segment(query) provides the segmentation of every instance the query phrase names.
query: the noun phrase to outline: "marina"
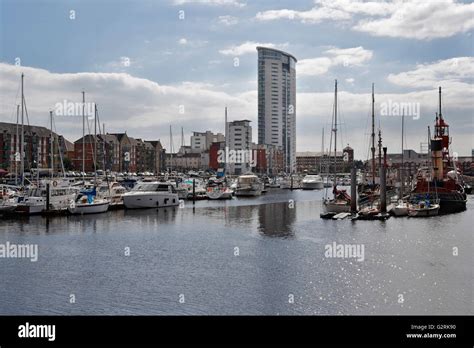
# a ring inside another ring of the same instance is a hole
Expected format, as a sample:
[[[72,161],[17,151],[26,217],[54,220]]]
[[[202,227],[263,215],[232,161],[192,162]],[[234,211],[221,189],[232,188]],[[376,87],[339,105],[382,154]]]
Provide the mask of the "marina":
[[[304,347],[328,346],[472,346],[474,321],[473,273],[474,177],[474,79],[474,0],[277,0],[124,0],[120,1],[0,0],[0,304],[0,348],[31,346],[211,346],[240,345]]]
[[[161,315],[166,314],[263,314],[267,315],[290,314],[472,314],[470,253],[464,252],[471,241],[473,196],[469,196],[466,212],[420,219],[407,217],[378,221],[320,220],[322,191],[292,190],[269,190],[266,195],[219,201],[186,201],[183,206],[154,209],[128,209],[111,211],[100,215],[10,218],[3,218],[0,228],[0,242],[38,244],[38,261],[3,259],[5,267],[0,268],[0,276],[4,285],[0,289],[0,311],[4,314],[69,314]],[[334,243],[346,245],[364,245],[364,262],[349,258],[325,258],[325,247]],[[69,300],[71,294],[76,294],[76,302],[72,305]],[[289,294],[294,294],[295,304],[288,303]],[[185,304],[179,303],[179,294],[185,295]],[[453,247],[459,248],[459,256],[453,256]],[[404,303],[398,303],[399,294],[404,295]]]

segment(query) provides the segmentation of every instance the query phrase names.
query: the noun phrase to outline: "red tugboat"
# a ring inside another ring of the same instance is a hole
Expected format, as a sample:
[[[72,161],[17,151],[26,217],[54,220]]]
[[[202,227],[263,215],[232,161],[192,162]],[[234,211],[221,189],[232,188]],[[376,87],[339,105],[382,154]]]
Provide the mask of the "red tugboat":
[[[418,171],[416,184],[410,197],[410,202],[415,203],[421,199],[428,199],[434,201],[438,199],[440,205],[439,214],[446,214],[458,212],[466,210],[467,197],[462,184],[457,174],[457,169],[449,154],[449,146],[451,142],[449,135],[449,126],[443,118],[441,110],[441,87],[439,87],[439,112],[436,117],[434,137],[430,139],[430,148],[432,165],[428,168],[420,168]]]

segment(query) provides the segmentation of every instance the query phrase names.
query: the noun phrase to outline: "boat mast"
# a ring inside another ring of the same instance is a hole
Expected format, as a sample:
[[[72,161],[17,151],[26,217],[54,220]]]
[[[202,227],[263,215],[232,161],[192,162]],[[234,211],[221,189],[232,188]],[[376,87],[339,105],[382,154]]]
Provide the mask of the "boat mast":
[[[24,134],[24,75],[22,72],[21,79],[21,141],[20,145],[21,149],[20,148],[21,158],[21,177],[22,175],[21,185],[24,186]]]
[[[322,145],[321,149],[320,166],[320,174],[322,174],[322,163],[324,156],[324,128],[323,126],[322,133]]]
[[[333,181],[334,189],[337,185],[337,181],[336,179],[337,171],[337,80],[335,80],[335,94],[334,115],[334,130],[333,128],[334,134],[334,183]]]
[[[400,190],[400,199],[403,199],[404,189],[404,110],[403,108],[402,115],[402,144],[401,148],[402,152],[401,162],[400,177],[401,181]]]
[[[378,152],[379,156],[378,161],[379,168],[381,168],[382,164],[382,143],[381,130],[379,127],[378,136]]]
[[[15,148],[15,184],[17,187],[18,183],[18,170],[17,153],[19,153],[18,149],[19,137],[19,113],[20,105],[17,105],[17,112],[16,129]]]
[[[227,161],[228,149],[228,136],[229,138],[228,129],[228,122],[227,105],[225,108],[225,160],[224,171],[225,175],[227,175],[228,165]]]
[[[371,149],[372,155],[372,183],[374,187],[375,185],[375,122],[374,117],[375,119],[374,105],[375,101],[374,94],[374,83],[372,83],[372,134],[371,132],[372,145]]]
[[[54,146],[53,127],[53,113],[54,112],[50,111],[50,144],[51,150],[50,148],[51,164],[51,179],[53,179],[54,175]],[[38,171],[38,167],[37,165],[37,169]]]
[[[94,174],[95,180],[95,184],[97,184],[97,112],[98,114],[97,108],[97,104],[94,103],[94,149],[93,153],[94,159],[94,168],[95,172]]]
[[[82,176],[84,180],[85,170],[85,93],[86,92],[82,91],[82,115],[83,127],[82,148],[82,172]]]
[[[173,152],[172,139],[172,127],[170,124],[170,173],[171,175],[172,167]]]

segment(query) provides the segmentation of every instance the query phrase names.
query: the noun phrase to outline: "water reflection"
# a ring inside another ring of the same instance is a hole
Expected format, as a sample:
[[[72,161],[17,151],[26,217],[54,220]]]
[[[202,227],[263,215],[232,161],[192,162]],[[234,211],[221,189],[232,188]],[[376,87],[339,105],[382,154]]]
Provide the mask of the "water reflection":
[[[295,203],[277,203],[273,204],[259,205],[258,209],[259,231],[264,235],[271,237],[282,237],[289,238],[294,237],[294,231],[292,226],[295,221],[296,214],[294,206],[291,205]]]

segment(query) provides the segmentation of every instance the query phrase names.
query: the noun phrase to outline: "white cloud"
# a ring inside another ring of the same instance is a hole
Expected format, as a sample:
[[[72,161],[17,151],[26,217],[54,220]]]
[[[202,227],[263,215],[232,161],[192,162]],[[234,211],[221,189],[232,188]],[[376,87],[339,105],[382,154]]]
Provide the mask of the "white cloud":
[[[193,48],[200,48],[206,46],[209,42],[205,40],[190,40],[186,38],[181,38],[177,41],[179,45],[188,47]]]
[[[354,27],[355,30],[368,33],[375,36],[410,38],[422,40],[430,40],[436,38],[441,38],[450,37],[459,33],[464,33],[474,28],[474,4],[465,4],[455,3],[449,0],[439,1],[425,1],[400,3],[389,17],[378,19],[365,19],[358,22]]]
[[[237,17],[232,16],[228,15],[218,16],[218,23],[227,26],[232,26],[238,24],[239,21]]]
[[[242,7],[246,6],[246,3],[238,0],[173,0],[173,5],[196,4],[209,5],[220,6],[229,6]]]
[[[256,53],[256,46],[260,46],[279,49],[284,49],[289,45],[286,43],[282,44],[264,43],[260,43],[251,41],[247,41],[239,45],[234,45],[229,47],[225,49],[220,50],[219,53],[226,55],[239,56],[251,53]]]
[[[467,85],[468,81],[474,77],[474,57],[457,57],[449,59],[441,60],[433,63],[421,64],[417,65],[416,69],[409,71],[396,74],[389,74],[387,79],[391,82],[400,86],[418,88],[434,88],[441,84],[445,86],[449,86],[465,84],[467,88],[472,88]]]
[[[331,67],[338,66],[350,67],[351,66],[359,66],[371,59],[373,54],[371,50],[367,50],[361,46],[357,47],[344,49],[338,48],[332,48],[323,52],[327,55],[324,57],[320,57],[300,60],[297,64],[297,72],[298,76],[314,76],[321,75],[327,72]]]
[[[183,82],[175,85],[164,85],[145,79],[135,77],[125,73],[55,73],[42,69],[23,67],[0,63],[0,96],[0,121],[13,122],[12,113],[15,109],[17,93],[21,71],[25,73],[25,90],[30,124],[47,126],[49,111],[56,103],[64,101],[81,102],[81,90],[86,90],[86,101],[98,103],[100,118],[109,132],[118,132],[127,130],[130,136],[151,139],[161,138],[168,139],[167,130],[170,124],[177,127],[181,126],[190,131],[209,127],[218,131],[224,131],[216,126],[223,124],[223,112],[226,105],[237,114],[256,118],[256,104],[254,98],[250,98],[248,93],[236,93],[231,95],[208,83]],[[73,142],[82,135],[82,123],[80,118],[72,117],[56,117],[58,132],[63,134]],[[179,105],[185,105],[185,114],[179,114]]]
[[[349,85],[353,85],[355,81],[355,79],[353,78],[346,78],[345,80]]]
[[[366,50],[361,46],[356,47],[343,49],[339,48],[333,48],[324,52],[332,57],[336,64],[342,64],[345,66],[359,66],[372,58],[373,54],[372,50]]]
[[[333,64],[330,58],[326,57],[320,57],[316,58],[303,59],[297,62],[297,72],[298,76],[315,76],[325,74]]]
[[[318,23],[324,20],[343,21],[351,20],[353,24],[352,29],[358,31],[365,32],[374,36],[395,37],[425,40],[448,37],[474,29],[474,3],[467,4],[449,0],[423,1],[412,0],[402,1],[382,1],[378,2],[370,1],[365,2],[346,0],[316,0],[315,5],[312,9],[305,11],[287,10],[271,10],[257,13],[256,20],[267,21],[281,19],[297,20],[306,23]]]
[[[86,101],[98,103],[100,118],[109,132],[127,132],[130,136],[148,139],[163,139],[164,147],[168,147],[169,124],[178,130],[182,125],[186,132],[201,130],[223,131],[223,108],[228,105],[230,119],[249,118],[253,123],[254,137],[257,132],[257,100],[256,81],[249,81],[249,91],[240,93],[224,92],[222,86],[204,82],[184,82],[174,85],[165,85],[124,73],[55,73],[42,69],[16,66],[0,63],[0,121],[14,122],[20,73],[25,72],[25,90],[30,124],[48,126],[49,111],[56,103],[64,100],[81,102],[81,90],[86,90]],[[432,123],[437,106],[437,81],[443,86],[443,101],[446,118],[451,127],[451,134],[454,138],[453,149],[461,154],[470,153],[473,129],[472,120],[472,85],[462,81],[471,74],[472,58],[459,57],[457,63],[461,73],[450,67],[451,60],[421,65],[411,72],[405,72],[413,85],[423,87],[424,82],[417,82],[424,71],[435,70],[435,74],[430,77],[434,85],[413,91],[408,88],[406,93],[385,93],[376,89],[376,109],[378,118],[379,104],[387,100],[398,102],[415,102],[421,104],[421,119],[417,121],[407,121],[408,146],[418,150],[420,141],[424,141],[426,126]],[[320,139],[315,139],[330,118],[333,100],[332,84],[325,92],[297,94],[297,150],[320,150]],[[342,119],[341,132],[345,143],[349,142],[355,148],[357,158],[365,158],[367,146],[364,139],[364,127],[371,103],[370,93],[351,93],[346,91],[343,82],[339,89],[339,108]],[[399,147],[399,120],[395,118],[381,118],[384,144],[389,147],[389,152],[395,152]],[[82,135],[82,123],[79,117],[56,117],[57,131],[74,142]],[[392,82],[405,79],[400,73],[389,78]],[[185,114],[179,114],[179,105],[184,105]]]
[[[307,11],[300,11],[284,9],[280,10],[271,10],[257,13],[256,19],[262,21],[268,21],[280,19],[299,20],[303,23],[318,23],[324,20],[343,20],[350,19],[350,15],[343,11],[335,9],[315,8]]]

